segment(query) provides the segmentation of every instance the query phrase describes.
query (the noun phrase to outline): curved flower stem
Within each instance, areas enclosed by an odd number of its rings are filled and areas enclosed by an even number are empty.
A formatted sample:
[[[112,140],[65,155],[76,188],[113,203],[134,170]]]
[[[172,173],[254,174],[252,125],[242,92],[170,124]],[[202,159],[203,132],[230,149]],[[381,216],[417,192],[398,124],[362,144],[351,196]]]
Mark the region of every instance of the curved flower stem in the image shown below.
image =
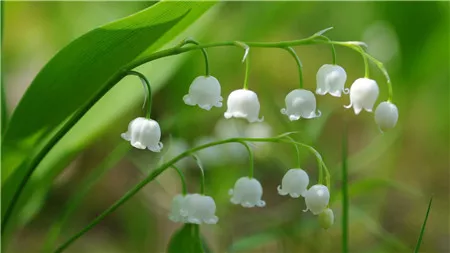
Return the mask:
[[[210,76],[209,64],[209,60],[207,52],[205,48],[200,48],[204,57],[205,63],[205,74],[206,76]],[[201,45],[200,44],[200,43],[194,39],[192,38],[188,38],[184,40],[179,44],[179,47],[181,47],[187,44]]]
[[[325,184],[330,190],[331,184],[331,176],[328,169],[321,156],[319,152],[314,148],[313,147],[303,143],[295,141],[291,138],[288,139],[290,140],[284,140],[285,142],[297,144],[297,145],[302,146],[306,148],[312,152],[316,157],[319,169],[319,184],[322,184],[323,180],[322,171],[322,169],[325,174]]]
[[[201,175],[200,175],[201,180],[200,187],[200,192],[203,196],[205,193],[205,175],[203,167],[200,159],[197,155],[193,154],[192,156],[196,162],[200,170]]]
[[[282,140],[288,135],[285,134],[270,138],[232,138],[219,141],[213,142],[196,147],[186,151],[180,154],[169,161],[161,165],[161,166],[154,170],[141,181],[130,190],[126,193],[117,201],[107,209],[99,215],[90,223],[80,231],[71,237],[53,252],[58,253],[63,251],[84,234],[90,230],[106,217],[108,215],[114,211],[126,202],[144,187],[162,173],[168,168],[185,157],[189,156],[197,151],[205,149],[211,147],[228,143],[241,143],[246,141],[251,142],[267,142],[280,143],[287,142],[291,143],[291,141]]]
[[[185,177],[183,173],[177,166],[173,165],[171,167],[176,171],[180,178],[180,179],[182,186],[182,192],[183,196],[187,194],[187,187]]]
[[[332,64],[335,65],[336,65],[336,51],[334,45],[335,44],[330,44],[332,53]],[[331,38],[330,40],[327,36],[321,35],[320,37],[325,39],[330,42],[331,42]]]
[[[227,46],[239,46],[236,41],[225,41],[220,42],[182,47],[177,46],[153,53],[136,61],[131,62],[122,69],[117,71],[95,95],[88,101],[66,121],[62,125],[39,152],[36,156],[31,157],[28,163],[27,170],[23,179],[19,184],[18,189],[15,193],[9,205],[4,209],[6,210],[1,225],[2,234],[8,222],[11,214],[27,182],[36,168],[47,154],[61,139],[97,101],[101,98],[117,83],[125,76],[128,70],[131,70],[145,63],[162,58],[176,55],[194,50],[198,50],[203,48],[207,48]],[[362,44],[358,42],[353,42],[331,41],[325,40],[321,37],[323,33],[330,29],[325,29],[320,32],[304,39],[278,42],[241,42],[249,47],[272,48],[281,48],[293,46],[320,44],[331,44],[344,46],[353,48],[351,45]],[[391,85],[387,72],[382,65],[375,62],[375,58],[371,57],[367,57],[378,66],[388,80],[388,85]],[[392,100],[392,93],[389,99]],[[393,89],[390,89],[391,94]]]
[[[300,168],[301,168],[301,161],[300,152],[297,144],[293,143],[292,144],[294,147],[296,152],[297,158],[297,167]],[[290,140],[295,142],[295,141],[292,137],[288,136],[285,137],[289,139],[290,139]],[[319,171],[319,174],[321,174],[321,168]]]
[[[298,56],[295,51],[292,47],[285,47],[287,48],[282,48],[288,51],[294,58],[296,62],[298,68],[299,80],[299,86],[301,90],[303,87],[303,79],[302,64]]]
[[[238,141],[247,149],[249,156],[249,178],[253,178],[254,172],[254,155],[252,150],[250,146],[244,141]]]
[[[242,61],[245,61],[246,67],[245,71],[244,84],[243,89],[247,90],[248,88],[249,70],[250,66],[249,65],[249,53],[250,47],[246,44],[242,42],[238,41],[235,41],[233,44],[242,48],[245,50],[244,55]]]
[[[146,118],[149,119],[150,119],[151,112],[152,106],[152,90],[150,84],[148,80],[142,73],[132,70],[128,71],[127,70],[127,75],[134,75],[140,78],[141,81],[146,91],[143,107],[144,107],[146,102],[148,103],[148,108],[146,114]]]

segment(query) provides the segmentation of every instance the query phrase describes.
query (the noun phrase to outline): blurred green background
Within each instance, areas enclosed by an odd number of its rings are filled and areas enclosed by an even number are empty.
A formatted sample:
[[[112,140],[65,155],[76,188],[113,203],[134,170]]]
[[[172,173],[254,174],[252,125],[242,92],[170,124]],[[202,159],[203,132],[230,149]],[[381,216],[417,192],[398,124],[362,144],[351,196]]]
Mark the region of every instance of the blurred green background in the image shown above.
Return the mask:
[[[356,116],[341,106],[349,103],[347,95],[339,99],[328,96],[317,97],[322,118],[290,122],[278,112],[284,105],[284,96],[298,85],[298,76],[295,63],[289,54],[279,49],[252,49],[249,87],[258,93],[265,124],[250,125],[240,120],[223,121],[225,106],[208,112],[184,104],[182,99],[194,77],[204,74],[204,61],[199,51],[146,64],[142,70],[155,87],[152,117],[161,123],[166,152],[163,157],[128,147],[120,137],[130,120],[142,114],[143,95],[139,80],[129,77],[119,83],[82,121],[71,137],[84,132],[89,124],[106,118],[108,123],[80,142],[67,140],[54,148],[65,158],[57,161],[46,161],[47,168],[60,167],[66,169],[37,191],[22,213],[22,227],[14,236],[7,252],[39,252],[51,225],[67,206],[73,195],[79,192],[88,177],[107,161],[109,170],[95,185],[70,217],[60,233],[59,244],[84,226],[121,196],[155,167],[159,160],[168,158],[190,146],[209,140],[239,135],[270,136],[289,131],[301,131],[298,139],[317,147],[332,173],[331,206],[336,216],[335,226],[326,231],[320,228],[316,219],[311,213],[303,213],[304,201],[278,196],[276,189],[285,171],[295,165],[295,153],[291,146],[274,144],[256,147],[255,175],[262,183],[267,206],[262,209],[245,209],[230,204],[227,192],[237,178],[247,174],[246,151],[233,145],[200,153],[206,168],[207,193],[216,199],[219,224],[214,226],[202,226],[201,230],[213,252],[339,252],[341,241],[340,171],[342,131],[345,120],[349,126],[350,235],[350,252],[411,252],[417,240],[429,197],[434,194],[434,202],[420,252],[450,252],[449,240],[449,3],[442,2],[227,2],[215,6],[173,43],[191,35],[202,42],[229,40],[254,41],[278,41],[304,38],[326,27],[335,27],[327,34],[334,40],[363,40],[369,45],[369,53],[384,62],[392,78],[394,89],[394,100],[399,110],[399,123],[394,130],[381,135],[373,119],[373,114],[366,113]],[[4,2],[3,74],[8,111],[12,112],[29,84],[44,65],[59,50],[76,38],[98,26],[138,11],[151,4],[144,2]],[[163,252],[172,233],[180,226],[167,219],[171,198],[181,190],[176,174],[169,170],[69,248],[66,252]],[[230,92],[243,85],[244,65],[240,62],[243,52],[240,48],[224,47],[209,50],[211,73],[222,83],[222,95],[225,99]],[[331,62],[330,48],[324,45],[296,47],[297,52],[303,62],[305,88],[315,91],[315,73],[321,65]],[[337,63],[345,68],[348,76],[347,87],[365,71],[361,56],[348,48],[337,48]],[[190,192],[199,191],[199,172],[194,163],[188,159],[179,164],[186,173]],[[302,150],[302,166],[310,175],[312,183],[317,180],[315,158]],[[380,72],[372,65],[371,77],[377,80],[381,91],[378,103],[387,99],[387,88]]]

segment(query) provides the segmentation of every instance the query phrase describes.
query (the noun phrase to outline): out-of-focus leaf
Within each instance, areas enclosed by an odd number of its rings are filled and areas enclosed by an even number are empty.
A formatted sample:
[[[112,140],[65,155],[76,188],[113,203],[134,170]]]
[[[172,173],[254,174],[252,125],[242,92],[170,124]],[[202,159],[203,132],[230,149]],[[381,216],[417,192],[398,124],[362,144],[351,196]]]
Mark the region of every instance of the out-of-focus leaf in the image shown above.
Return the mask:
[[[283,235],[283,234],[272,231],[267,231],[265,232],[246,237],[239,240],[238,240],[231,245],[229,249],[229,252],[246,252],[262,246],[266,244],[280,239]]]
[[[407,185],[389,179],[383,178],[369,178],[367,179],[363,179],[353,183],[349,185],[349,197],[352,198],[357,196],[361,194],[366,194],[373,191],[386,188],[392,188],[414,196],[420,196],[421,194],[419,191]],[[342,197],[341,192],[333,194],[332,202],[339,201]]]
[[[167,253],[181,253],[179,252],[188,253],[200,253],[205,252],[202,241],[199,234],[199,225],[193,224],[185,224],[181,229],[175,232],[170,241],[168,245]]]
[[[53,58],[35,79],[14,113],[11,125],[6,132],[4,146],[2,153],[2,216],[19,184],[28,170],[27,166],[24,162],[26,157],[35,153],[37,144],[52,134],[53,130],[84,103],[102,89],[107,89],[106,85],[111,83],[111,77],[117,76],[123,66],[131,63],[140,55],[153,52],[172,40],[211,7],[213,3],[164,2],[129,17],[94,30],[81,37],[65,48]],[[120,104],[118,94],[123,95],[124,86],[121,93],[118,89],[111,102],[112,97],[102,105],[107,105],[107,110],[100,113],[101,108],[97,108],[97,113],[87,114],[82,120],[87,124],[71,130],[69,134],[80,138],[64,138],[58,145],[73,147],[69,152],[62,148],[50,153],[54,160],[43,161],[38,169],[37,177],[33,178],[34,183],[40,182],[42,178],[54,178],[59,172],[62,166],[57,170],[51,170],[54,165],[68,164],[67,156],[72,156],[103,130],[115,119],[114,109],[110,104]],[[33,181],[24,191],[33,192]],[[22,204],[27,202],[26,197],[19,200]],[[129,101],[127,110],[133,102]],[[105,121],[105,114],[110,117]],[[36,114],[41,116],[35,120]]]

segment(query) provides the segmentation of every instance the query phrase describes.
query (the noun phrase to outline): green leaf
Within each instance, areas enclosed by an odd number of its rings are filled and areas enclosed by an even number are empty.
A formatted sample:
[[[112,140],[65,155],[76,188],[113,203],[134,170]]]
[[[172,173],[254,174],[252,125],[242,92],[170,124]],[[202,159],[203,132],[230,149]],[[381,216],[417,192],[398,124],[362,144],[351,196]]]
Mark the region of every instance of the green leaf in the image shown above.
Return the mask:
[[[431,208],[433,197],[431,197],[429,201],[429,202],[426,214],[422,225],[420,234],[414,251],[416,253],[418,253],[420,249],[421,244],[425,230],[426,225],[429,215]]]
[[[199,225],[191,224],[185,224],[180,230],[176,231],[169,242],[167,252],[170,253],[181,253],[179,252],[188,253],[198,253],[205,252],[202,241],[199,234]]]
[[[80,107],[99,92],[106,92],[115,83],[111,81],[124,66],[134,63],[138,58],[156,51],[171,41],[214,4],[212,3],[163,2],[129,17],[96,29],[79,38],[58,53],[43,69],[35,79],[19,104],[12,117],[3,142],[2,159],[2,220],[5,213],[5,208],[10,204],[12,197],[29,170],[25,160],[34,154],[41,148],[38,144],[45,143],[54,133],[55,129]],[[81,119],[84,123],[69,132],[70,138],[64,138],[56,145],[61,148],[52,150],[49,156],[54,159],[45,159],[33,177],[31,184],[27,185],[25,192],[32,193],[38,185],[42,185],[43,177],[47,187],[51,186],[51,181],[70,160],[78,152],[120,116],[116,111],[125,112],[131,108],[132,101],[127,102],[126,109],[111,107],[124,104],[122,97],[130,91],[126,86],[115,88],[99,101],[103,106],[97,106],[97,113],[88,113]],[[19,206],[27,203],[29,194],[23,194],[27,196],[20,200]],[[131,89],[131,94],[136,96],[137,90]]]

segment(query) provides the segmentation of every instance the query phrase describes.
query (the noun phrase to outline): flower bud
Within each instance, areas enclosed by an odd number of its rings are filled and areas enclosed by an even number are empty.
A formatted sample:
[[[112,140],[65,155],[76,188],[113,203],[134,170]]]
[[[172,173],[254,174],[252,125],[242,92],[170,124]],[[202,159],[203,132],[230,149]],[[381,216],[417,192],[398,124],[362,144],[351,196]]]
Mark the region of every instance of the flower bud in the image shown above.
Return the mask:
[[[366,78],[360,78],[355,80],[350,89],[350,104],[344,107],[348,108],[353,107],[355,114],[357,115],[364,109],[369,112],[372,112],[373,107],[378,97],[379,93],[379,89],[377,84],[374,80]]]
[[[236,118],[242,118],[247,119],[249,123],[255,122],[259,122],[263,121],[263,118],[259,119],[260,104],[256,93],[250,90],[244,89],[239,89],[230,93],[227,100],[227,110],[224,114],[224,117],[228,119],[233,117]]]
[[[342,92],[346,93],[349,90],[344,89],[345,84],[347,77],[345,70],[341,66],[335,65],[326,64],[319,68],[316,76],[317,84],[316,94],[322,95],[329,94],[335,97],[340,97]]]
[[[375,111],[375,120],[378,125],[382,131],[385,131],[389,129],[394,128],[398,120],[398,111],[397,107],[393,104],[389,102],[381,102],[377,107]]]
[[[323,211],[327,206],[329,202],[330,196],[328,188],[323,185],[318,184],[314,185],[306,192],[305,197],[305,201],[307,208],[305,212],[309,210],[315,215],[317,215]]]
[[[193,106],[197,105],[201,108],[206,110],[210,110],[213,106],[217,107],[221,107],[223,98],[221,96],[221,87],[219,81],[215,77],[211,76],[200,76],[195,78],[189,88],[189,93],[183,97],[184,102],[188,105]]]
[[[229,195],[231,195],[231,202],[234,204],[239,204],[246,208],[255,207],[253,206],[264,207],[266,203],[262,200],[261,200],[263,192],[262,186],[259,181],[253,178],[245,177],[240,177],[236,182],[233,189],[229,189]]]
[[[310,91],[302,89],[295,89],[288,94],[285,99],[286,108],[281,109],[281,113],[287,115],[291,121],[297,120],[301,118],[309,119],[319,117],[321,114],[319,110],[316,114],[316,100],[314,94]]]
[[[278,193],[283,196],[289,194],[292,198],[297,198],[304,195],[306,193],[308,184],[309,184],[309,177],[307,173],[303,170],[299,168],[297,169],[290,169],[283,177],[281,186],[278,186]]]
[[[334,214],[332,210],[333,209],[328,208],[321,212],[318,217],[320,226],[325,229],[327,229],[331,227],[334,223]]]
[[[139,117],[129,123],[128,130],[126,133],[122,133],[121,137],[127,141],[130,141],[131,145],[136,148],[140,149],[144,149],[146,148],[154,152],[158,152],[162,149],[163,145],[160,141],[161,136],[161,132],[159,124],[155,120]]]

